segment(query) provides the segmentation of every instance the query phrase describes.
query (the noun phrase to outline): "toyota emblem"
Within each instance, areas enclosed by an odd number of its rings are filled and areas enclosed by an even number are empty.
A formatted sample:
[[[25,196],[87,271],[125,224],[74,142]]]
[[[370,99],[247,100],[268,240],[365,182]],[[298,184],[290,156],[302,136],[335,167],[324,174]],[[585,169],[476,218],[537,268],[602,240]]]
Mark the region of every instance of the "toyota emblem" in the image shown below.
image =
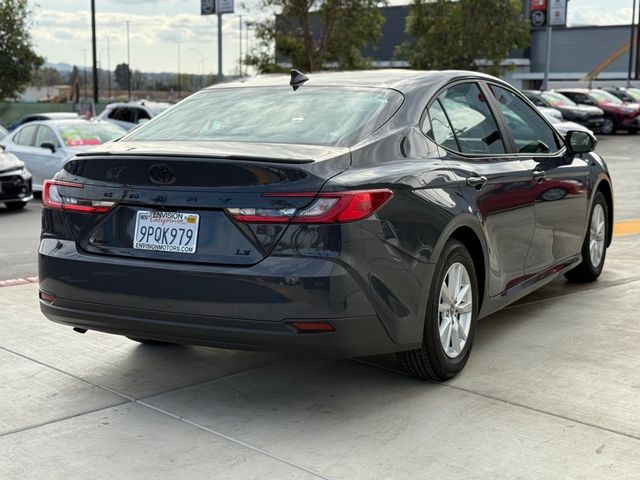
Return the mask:
[[[167,165],[163,164],[156,164],[151,167],[149,171],[150,179],[153,183],[161,185],[169,185],[175,183],[176,179],[173,172]]]

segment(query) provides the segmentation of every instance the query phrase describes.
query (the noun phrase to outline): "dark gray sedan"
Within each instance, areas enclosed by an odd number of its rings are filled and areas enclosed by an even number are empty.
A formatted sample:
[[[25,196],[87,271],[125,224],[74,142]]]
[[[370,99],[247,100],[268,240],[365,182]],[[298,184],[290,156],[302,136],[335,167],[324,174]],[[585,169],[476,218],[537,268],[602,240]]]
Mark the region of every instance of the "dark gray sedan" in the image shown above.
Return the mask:
[[[460,372],[469,358],[478,318],[487,316],[562,275],[575,282],[591,282],[601,274],[612,233],[613,205],[611,180],[604,162],[594,151],[596,140],[589,132],[571,131],[563,138],[521,93],[496,78],[468,71],[426,72],[392,70],[363,72],[261,77],[245,82],[223,84],[203,90],[115,142],[79,155],[43,187],[43,228],[39,256],[41,310],[50,319],[81,331],[94,330],[123,335],[144,343],[184,343],[231,348],[346,355],[396,352],[405,368],[420,379],[447,380]]]

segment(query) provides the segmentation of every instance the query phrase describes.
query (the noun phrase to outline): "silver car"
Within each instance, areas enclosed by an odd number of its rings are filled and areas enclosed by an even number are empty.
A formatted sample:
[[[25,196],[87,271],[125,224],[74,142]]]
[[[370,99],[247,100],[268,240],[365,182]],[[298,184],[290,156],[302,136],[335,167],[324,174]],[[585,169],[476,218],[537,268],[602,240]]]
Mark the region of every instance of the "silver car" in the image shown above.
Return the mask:
[[[26,167],[33,174],[33,191],[41,191],[44,180],[50,179],[62,168],[64,164],[78,153],[121,137],[125,132],[122,128],[110,123],[102,122],[91,122],[84,120],[49,120],[31,122],[20,127],[0,141],[0,145],[4,146],[6,151],[13,154],[25,163]]]
[[[101,120],[113,123],[118,125],[126,130],[130,130],[158,115],[171,107],[171,104],[162,102],[139,101],[141,102],[115,103],[107,105],[102,113],[97,117]]]

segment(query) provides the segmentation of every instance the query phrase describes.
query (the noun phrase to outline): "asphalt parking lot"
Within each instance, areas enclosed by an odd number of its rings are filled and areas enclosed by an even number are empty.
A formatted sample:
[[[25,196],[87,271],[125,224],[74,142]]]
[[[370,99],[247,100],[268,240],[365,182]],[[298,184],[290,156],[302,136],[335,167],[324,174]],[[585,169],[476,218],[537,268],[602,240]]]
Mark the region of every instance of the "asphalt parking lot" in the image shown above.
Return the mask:
[[[145,347],[123,338],[92,332],[82,335],[46,320],[39,312],[36,283],[0,287],[0,479],[147,479],[387,479],[623,479],[640,478],[640,237],[637,231],[640,217],[640,136],[621,135],[602,139],[599,148],[611,168],[615,190],[617,230],[601,279],[592,285],[570,285],[560,279],[514,305],[481,321],[470,363],[456,379],[441,385],[418,382],[400,372],[393,357],[324,359],[179,346]],[[0,279],[34,277],[40,207],[35,202],[22,212],[0,212]]]

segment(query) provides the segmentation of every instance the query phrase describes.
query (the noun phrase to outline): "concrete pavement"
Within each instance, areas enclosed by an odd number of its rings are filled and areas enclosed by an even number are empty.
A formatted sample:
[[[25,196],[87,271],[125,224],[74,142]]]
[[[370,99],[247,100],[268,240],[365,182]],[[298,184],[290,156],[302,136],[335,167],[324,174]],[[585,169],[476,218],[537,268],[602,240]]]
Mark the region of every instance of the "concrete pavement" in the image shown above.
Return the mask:
[[[444,385],[424,384],[400,373],[393,357],[336,360],[190,347],[148,347],[122,338],[94,332],[82,335],[50,322],[39,313],[35,283],[0,289],[0,479],[203,479],[304,479],[308,478],[386,480],[441,478],[459,479],[640,478],[640,236],[618,237],[610,250],[603,277],[592,285],[571,285],[559,280],[507,309],[480,322],[471,361],[460,376]]]

